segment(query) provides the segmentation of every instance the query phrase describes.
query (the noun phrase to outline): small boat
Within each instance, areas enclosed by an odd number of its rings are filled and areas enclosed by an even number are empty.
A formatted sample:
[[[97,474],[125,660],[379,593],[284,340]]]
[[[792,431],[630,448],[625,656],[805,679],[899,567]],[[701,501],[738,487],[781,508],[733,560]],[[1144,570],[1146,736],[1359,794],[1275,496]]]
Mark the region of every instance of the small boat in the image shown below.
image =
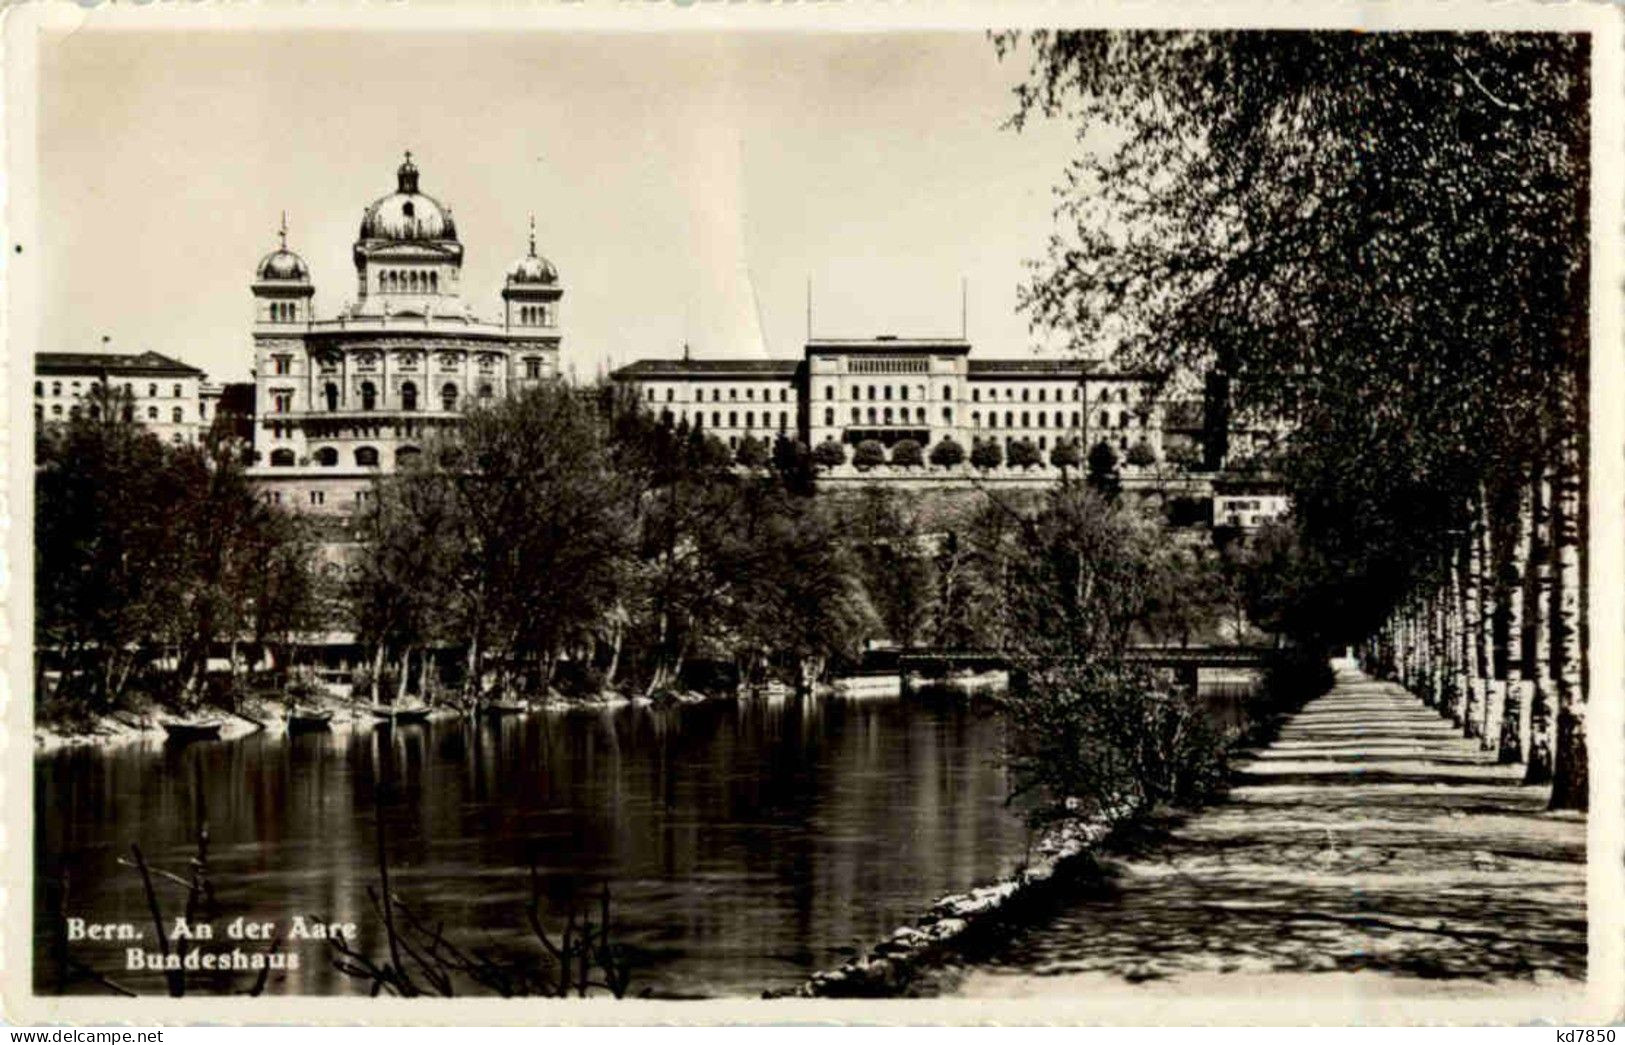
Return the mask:
[[[287,714],[286,723],[289,732],[310,731],[324,730],[329,728],[333,715],[332,711],[320,711],[312,709],[291,708]]]
[[[189,722],[166,721],[162,723],[169,740],[177,742],[184,742],[219,739],[222,723],[217,720],[200,720]]]
[[[391,705],[374,705],[372,710],[375,717],[381,720],[401,724],[419,724],[427,722],[432,709],[426,706],[417,706],[399,707]]]

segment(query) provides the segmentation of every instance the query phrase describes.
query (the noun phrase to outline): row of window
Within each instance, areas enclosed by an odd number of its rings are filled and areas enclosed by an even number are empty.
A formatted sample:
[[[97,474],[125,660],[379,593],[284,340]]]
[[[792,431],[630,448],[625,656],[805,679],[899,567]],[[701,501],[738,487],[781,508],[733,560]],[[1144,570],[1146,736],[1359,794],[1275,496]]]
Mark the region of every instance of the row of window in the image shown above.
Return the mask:
[[[400,409],[405,412],[413,412],[419,409],[419,392],[415,382],[402,382],[400,389]],[[365,412],[377,410],[379,403],[379,390],[373,382],[365,381],[359,387],[360,409]],[[341,394],[338,384],[329,382],[322,388],[321,399],[327,411],[336,412],[341,408]],[[294,393],[290,390],[273,390],[272,397],[272,413],[290,413],[293,408]],[[441,409],[449,412],[457,409],[460,391],[456,384],[446,383],[439,392]],[[488,383],[482,383],[477,390],[478,399],[488,400],[494,397],[494,387]]]
[[[318,490],[311,490],[307,492],[307,501],[310,505],[317,506],[326,505],[326,491]],[[283,491],[271,490],[263,494],[264,502],[272,504],[284,504]],[[372,494],[371,490],[358,490],[353,493],[354,502],[358,505],[364,504],[371,499]],[[330,575],[343,572],[343,567],[336,564],[328,564],[327,571]],[[297,492],[289,491],[290,500],[297,500]]]
[[[51,396],[62,396],[63,383],[59,381],[52,381],[50,387]],[[150,383],[147,387],[147,398],[155,398],[159,397],[159,384]],[[36,381],[34,391],[35,397],[42,397],[46,394],[44,382]],[[136,394],[131,382],[124,382],[122,388],[123,393],[133,398]],[[177,383],[172,386],[172,398],[179,398],[183,396],[183,386]],[[71,383],[71,389],[74,395],[81,394],[82,382],[74,379]],[[89,389],[94,392],[102,386],[100,380],[90,380]]]
[[[353,451],[354,463],[360,467],[377,467],[380,462],[380,451],[373,446],[360,446]],[[331,447],[320,447],[312,455],[312,460],[318,465],[324,467],[336,467],[340,462],[338,450]],[[290,467],[295,465],[297,460],[293,450],[284,448],[272,451],[269,457],[269,464],[274,467]],[[401,446],[395,452],[396,464],[402,464],[422,451],[416,446]]]
[[[377,369],[380,358],[377,353],[363,352],[354,357],[356,371],[369,371]],[[280,354],[272,357],[272,370],[275,375],[289,375],[292,371],[292,355]],[[527,357],[524,361],[526,378],[539,380],[543,375],[543,360],[539,357]],[[483,354],[478,359],[479,370],[483,373],[493,373],[499,358],[492,354]],[[403,353],[396,362],[400,369],[415,369],[418,361],[416,353]],[[442,371],[455,371],[460,369],[460,359],[453,354],[447,355],[442,354]],[[325,374],[337,373],[338,365],[336,359],[329,357],[319,359],[320,371]]]
[[[296,305],[290,302],[271,302],[270,307],[270,317],[272,322],[292,323],[297,320]]]
[[[379,293],[438,293],[438,273],[433,271],[423,272],[413,270],[386,270],[380,272],[378,278]]]
[[[521,325],[553,326],[552,308],[544,305],[535,306],[522,306],[519,310],[519,321]]]
[[[744,401],[755,401],[755,387],[745,387]],[[711,402],[722,402],[722,390],[714,387],[711,391]],[[728,401],[738,401],[740,397],[738,388],[728,388]],[[667,387],[665,391],[665,402],[670,403],[675,401],[675,389]],[[789,398],[788,389],[780,388],[778,392],[778,402],[785,403]],[[651,386],[647,391],[647,400],[652,403],[657,401],[657,390]],[[762,402],[772,402],[772,389],[763,389]],[[698,389],[696,394],[695,402],[705,402],[705,389]]]
[[[928,373],[928,360],[921,358],[882,358],[855,358],[848,361],[848,372],[856,374],[913,373]]]
[[[702,427],[706,425],[706,415],[704,411],[694,411],[691,418],[689,411],[680,411],[681,420]],[[789,412],[780,410],[777,415],[777,430],[781,432],[789,431]],[[730,411],[726,414],[727,422],[726,428],[740,428],[740,412]],[[744,411],[743,416],[745,428],[755,428],[757,417],[755,411]],[[773,429],[773,414],[769,411],[762,411],[760,428]],[[724,427],[722,420],[724,415],[719,411],[713,411],[710,415],[710,426],[714,428]],[[665,409],[661,411],[661,419],[669,424],[676,419],[671,410]]]
[[[171,423],[185,423],[183,409],[175,406],[171,412]],[[148,407],[146,411],[146,420],[154,422],[160,421],[160,412],[158,407]],[[63,405],[54,403],[50,409],[50,417],[61,419],[64,415]],[[36,403],[34,408],[36,421],[46,418],[45,405]],[[99,405],[91,403],[88,407],[88,416],[93,419],[99,418],[101,413]],[[71,418],[81,417],[81,407],[75,404],[68,409],[67,416]],[[125,420],[134,420],[134,409],[126,405],[124,412]],[[200,403],[200,415],[203,411],[203,407]]]
[[[890,385],[879,386],[877,396],[877,385],[867,385],[867,400],[874,401],[882,399],[888,401],[893,399],[894,387]],[[910,400],[910,387],[906,385],[897,386],[897,398],[903,401]],[[916,398],[923,401],[927,398],[926,386],[917,384],[914,388]],[[826,400],[836,400],[836,386],[832,384],[825,387]],[[853,398],[860,400],[864,399],[865,386],[853,386]],[[952,400],[953,396],[951,386],[943,385],[941,399]]]

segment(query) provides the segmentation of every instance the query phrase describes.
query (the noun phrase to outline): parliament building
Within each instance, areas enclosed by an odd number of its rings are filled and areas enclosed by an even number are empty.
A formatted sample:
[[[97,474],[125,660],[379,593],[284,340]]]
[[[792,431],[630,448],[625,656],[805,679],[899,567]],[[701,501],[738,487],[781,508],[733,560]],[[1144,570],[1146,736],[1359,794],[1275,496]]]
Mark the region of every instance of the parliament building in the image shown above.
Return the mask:
[[[285,224],[278,248],[261,258],[252,281],[254,365],[253,476],[272,501],[318,514],[351,512],[371,496],[373,476],[422,451],[423,441],[439,426],[455,423],[467,406],[487,402],[558,375],[562,287],[555,266],[537,253],[533,224],[528,251],[509,268],[500,292],[499,318],[482,319],[461,295],[462,246],[450,208],[420,189],[419,172],[408,153],[396,172],[396,188],[365,207],[352,253],[356,277],[355,300],[331,316],[318,317],[313,308],[314,289],[306,261],[287,247]]]

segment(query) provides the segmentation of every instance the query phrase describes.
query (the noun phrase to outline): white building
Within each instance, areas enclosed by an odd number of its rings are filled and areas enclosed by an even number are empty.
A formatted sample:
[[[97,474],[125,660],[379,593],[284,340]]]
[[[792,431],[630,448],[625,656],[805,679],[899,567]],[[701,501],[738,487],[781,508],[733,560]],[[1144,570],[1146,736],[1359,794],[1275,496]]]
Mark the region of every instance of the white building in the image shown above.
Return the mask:
[[[37,424],[64,422],[76,416],[96,416],[103,407],[93,392],[102,387],[120,394],[127,415],[155,433],[161,440],[178,445],[195,442],[213,420],[204,371],[156,352],[149,351],[137,354],[44,352],[35,355],[34,411]]]
[[[641,360],[614,371],[613,380],[635,388],[638,399],[655,413],[706,431],[735,448],[743,437],[792,436],[813,447],[830,440],[851,447],[870,439],[890,448],[907,438],[929,448],[950,437],[968,451],[977,441],[996,440],[1006,448],[1017,440],[1028,439],[1045,458],[1057,443],[1072,442],[1083,451],[1102,440],[1122,453],[1143,440],[1160,459],[1162,424],[1145,375],[1115,372],[1091,361],[1063,359],[972,359],[968,340],[883,337],[868,339],[815,339],[806,343],[803,360]]]

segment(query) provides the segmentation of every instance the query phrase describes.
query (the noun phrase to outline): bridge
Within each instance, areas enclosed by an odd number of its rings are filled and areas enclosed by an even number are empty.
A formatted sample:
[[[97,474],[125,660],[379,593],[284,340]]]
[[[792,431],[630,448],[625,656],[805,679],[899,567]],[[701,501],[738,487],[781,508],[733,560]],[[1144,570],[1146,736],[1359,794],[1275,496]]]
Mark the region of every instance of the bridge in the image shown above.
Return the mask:
[[[1139,644],[1130,647],[1123,656],[1126,661],[1153,667],[1174,669],[1182,685],[1195,688],[1201,668],[1262,669],[1274,651],[1273,647],[1200,645],[1178,646]],[[889,668],[887,661],[895,656],[895,670],[901,676],[943,677],[956,670],[985,671],[1006,669],[1009,661],[1003,651],[988,649],[916,648],[905,651],[871,651],[865,659],[866,664],[879,669]]]

